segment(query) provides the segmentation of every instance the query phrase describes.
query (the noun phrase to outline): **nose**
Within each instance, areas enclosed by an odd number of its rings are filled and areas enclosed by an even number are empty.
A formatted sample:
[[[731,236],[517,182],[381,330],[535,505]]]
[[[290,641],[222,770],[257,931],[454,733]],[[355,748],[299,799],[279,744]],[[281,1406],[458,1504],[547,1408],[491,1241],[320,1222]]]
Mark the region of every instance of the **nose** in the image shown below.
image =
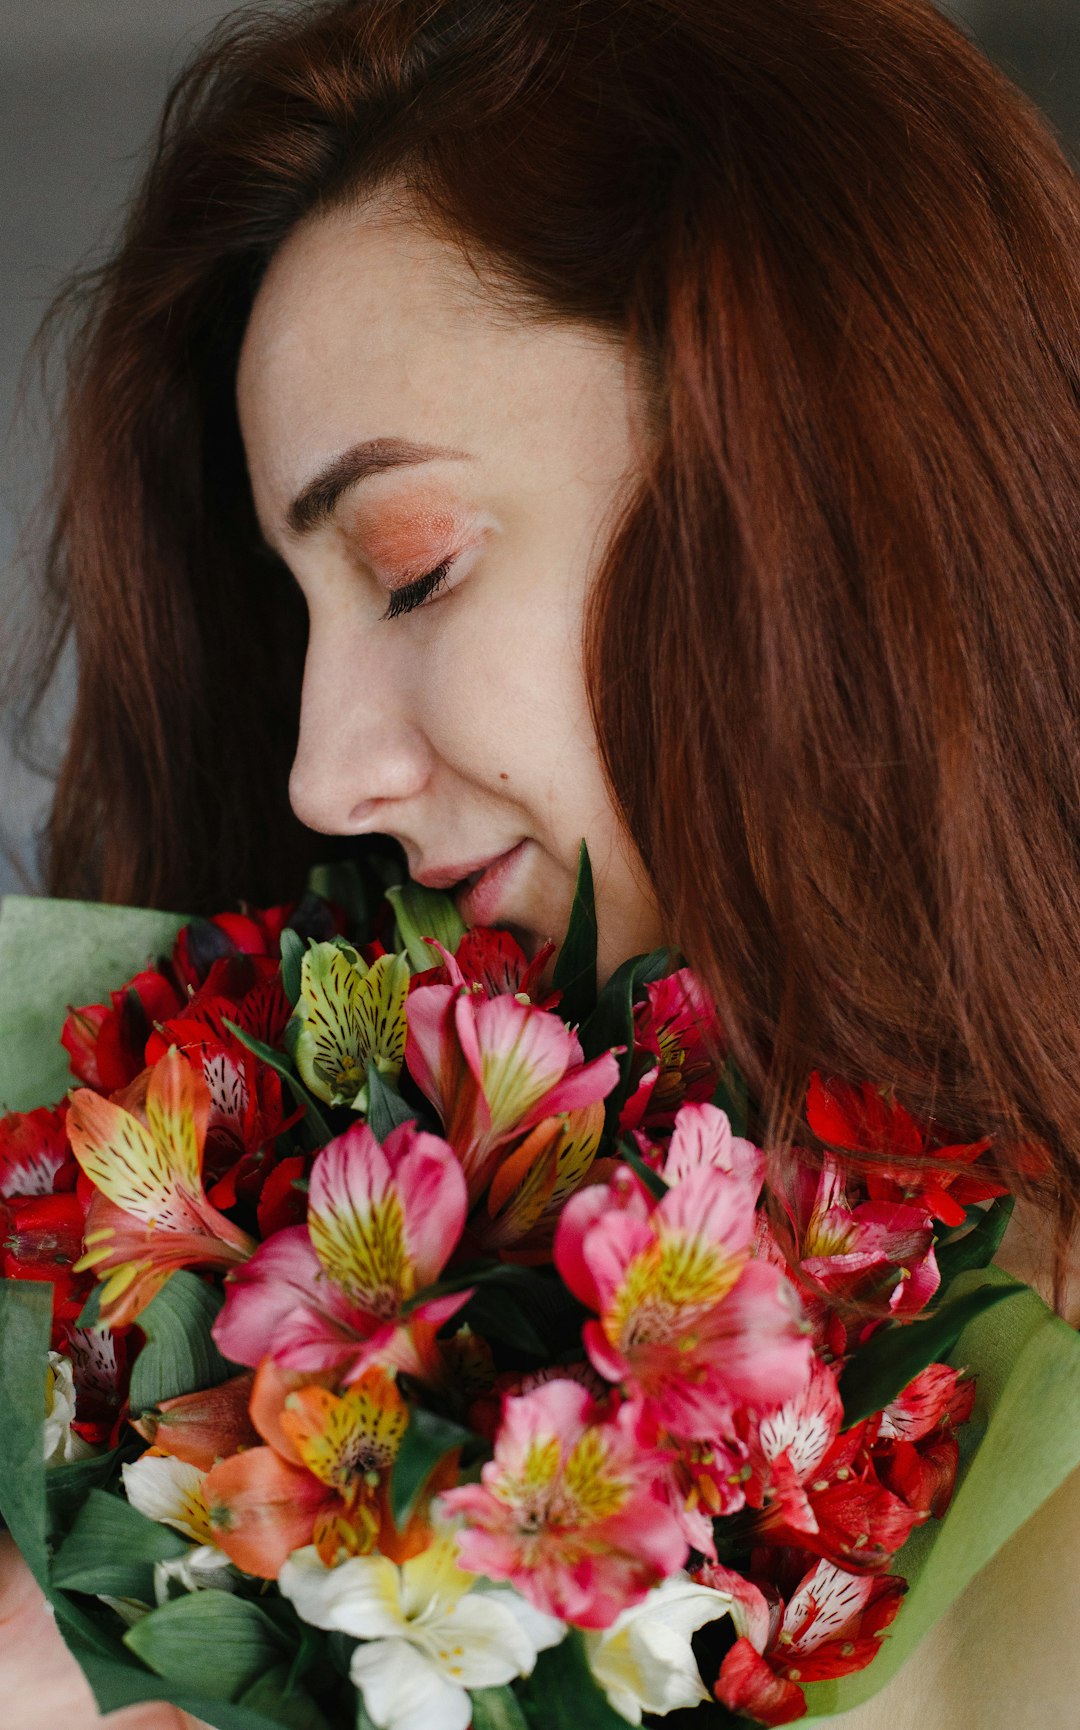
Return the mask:
[[[412,707],[406,673],[393,653],[359,637],[336,621],[312,620],[305,663],[298,742],[289,782],[289,799],[298,818],[310,829],[330,834],[395,833],[395,814],[424,790],[431,772],[432,754],[429,742],[411,718]]]

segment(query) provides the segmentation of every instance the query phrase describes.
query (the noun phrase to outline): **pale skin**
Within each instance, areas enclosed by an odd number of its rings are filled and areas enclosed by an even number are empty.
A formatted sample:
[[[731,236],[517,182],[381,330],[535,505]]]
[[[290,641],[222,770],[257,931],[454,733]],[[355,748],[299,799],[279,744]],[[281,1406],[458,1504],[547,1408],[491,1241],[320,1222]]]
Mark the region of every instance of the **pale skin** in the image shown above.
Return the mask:
[[[587,839],[596,878],[602,979],[624,958],[667,940],[641,864],[616,815],[600,769],[581,667],[580,627],[590,575],[633,477],[649,419],[645,393],[614,341],[582,327],[539,325],[500,311],[461,255],[387,200],[304,223],[277,253],[256,300],[238,368],[238,405],[260,528],[300,583],[311,616],[300,733],[290,790],[296,813],[312,828],[332,834],[393,834],[416,872],[528,843],[498,922],[511,925],[529,951],[566,928],[581,836]],[[855,1730],[1073,1730],[1080,1691],[1080,1477],[1073,1478],[997,1555],[877,1698],[835,1721]],[[101,1719],[28,1573],[8,1539],[0,1539],[0,1690],[7,1721],[23,1730],[191,1730],[194,1721],[170,1706],[144,1705]],[[386,470],[346,490],[332,513],[302,534],[289,524],[289,506],[325,466],[364,440],[419,440],[465,454]],[[1042,1223],[1023,1210],[997,1259],[1021,1277],[1045,1288],[1050,1256]],[[418,611],[385,620],[391,589],[450,558],[458,560],[443,587]]]

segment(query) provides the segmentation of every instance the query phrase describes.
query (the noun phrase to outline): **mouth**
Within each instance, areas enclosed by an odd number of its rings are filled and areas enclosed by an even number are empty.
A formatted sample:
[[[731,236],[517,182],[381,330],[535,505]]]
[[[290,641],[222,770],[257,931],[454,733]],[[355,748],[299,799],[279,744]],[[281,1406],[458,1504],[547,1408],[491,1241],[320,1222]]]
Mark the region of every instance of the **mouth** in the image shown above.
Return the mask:
[[[456,907],[463,920],[470,925],[487,925],[497,922],[500,907],[512,887],[529,842],[523,840],[512,848],[460,879],[452,892]]]

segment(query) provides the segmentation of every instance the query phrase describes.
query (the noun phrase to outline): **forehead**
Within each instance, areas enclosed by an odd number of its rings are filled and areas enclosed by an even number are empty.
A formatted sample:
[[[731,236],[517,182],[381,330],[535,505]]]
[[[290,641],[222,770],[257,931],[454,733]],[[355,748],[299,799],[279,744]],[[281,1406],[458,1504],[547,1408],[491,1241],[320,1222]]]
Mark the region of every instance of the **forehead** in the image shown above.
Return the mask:
[[[377,206],[322,215],[297,226],[272,259],[255,301],[242,344],[237,377],[238,412],[257,500],[279,515],[287,493],[330,456],[360,440],[394,435],[458,444],[469,427],[497,438],[496,421],[514,413],[514,398],[529,394],[520,356],[532,325],[506,313],[454,245],[430,235],[416,219]]]
[[[274,256],[256,298],[241,349],[237,381],[238,409],[258,515],[268,536],[283,525],[290,502],[313,475],[342,452],[367,439],[399,438],[463,448],[477,459],[477,472],[524,490],[551,485],[553,461],[582,474],[603,461],[638,399],[640,380],[628,370],[623,344],[591,325],[545,320],[510,307],[490,276],[482,276],[452,243],[434,236],[410,212],[372,201],[358,209],[320,214],[296,227]]]

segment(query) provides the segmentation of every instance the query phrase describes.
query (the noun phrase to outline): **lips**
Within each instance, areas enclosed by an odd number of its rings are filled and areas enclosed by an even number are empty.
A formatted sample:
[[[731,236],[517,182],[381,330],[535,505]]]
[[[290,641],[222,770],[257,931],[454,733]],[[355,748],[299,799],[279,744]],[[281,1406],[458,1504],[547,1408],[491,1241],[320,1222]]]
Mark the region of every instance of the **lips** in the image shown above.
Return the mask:
[[[413,880],[431,889],[451,891],[458,910],[464,920],[471,924],[493,923],[497,916],[497,909],[510,885],[518,864],[527,847],[527,841],[522,841],[501,853],[470,861],[431,867],[412,872]]]
[[[511,849],[492,860],[479,870],[465,876],[454,894],[455,903],[462,918],[469,925],[486,925],[495,923],[499,916],[499,911],[511,889],[528,845],[524,839]]]

